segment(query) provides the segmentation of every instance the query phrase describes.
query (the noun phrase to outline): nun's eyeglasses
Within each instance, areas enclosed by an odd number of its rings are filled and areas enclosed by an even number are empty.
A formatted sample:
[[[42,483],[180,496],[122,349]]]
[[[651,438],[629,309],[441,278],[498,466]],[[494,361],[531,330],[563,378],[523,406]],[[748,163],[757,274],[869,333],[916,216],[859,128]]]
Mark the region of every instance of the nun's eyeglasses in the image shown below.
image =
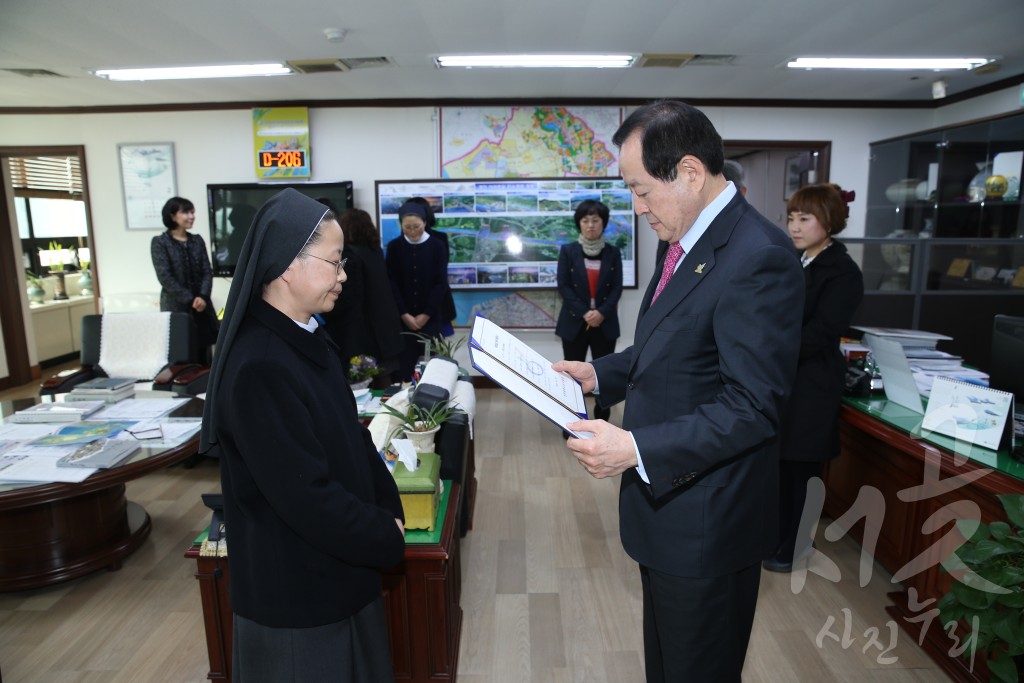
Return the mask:
[[[338,275],[340,275],[343,270],[348,259],[344,258],[338,261],[334,261],[326,259],[307,253],[306,255],[314,258],[328,263],[335,266]]]

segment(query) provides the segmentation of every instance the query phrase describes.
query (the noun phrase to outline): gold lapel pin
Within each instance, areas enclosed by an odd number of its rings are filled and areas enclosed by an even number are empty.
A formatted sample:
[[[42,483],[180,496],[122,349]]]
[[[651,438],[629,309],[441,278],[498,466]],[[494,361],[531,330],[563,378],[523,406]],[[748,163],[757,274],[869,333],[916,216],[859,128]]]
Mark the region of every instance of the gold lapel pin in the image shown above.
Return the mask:
[[[698,274],[702,274],[706,263],[701,263],[696,267],[694,272]]]

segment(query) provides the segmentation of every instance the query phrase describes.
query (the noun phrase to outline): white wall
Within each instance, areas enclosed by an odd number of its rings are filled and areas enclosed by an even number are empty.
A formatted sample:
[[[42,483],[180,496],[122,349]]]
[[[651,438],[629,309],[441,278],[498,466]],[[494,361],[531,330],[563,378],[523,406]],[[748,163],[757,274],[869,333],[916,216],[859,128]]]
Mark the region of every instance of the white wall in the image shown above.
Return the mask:
[[[1024,85],[1017,85],[1012,87],[934,110],[933,120],[929,128],[944,126],[1000,114],[1018,111],[1024,108],[1022,101],[1024,97]]]
[[[193,200],[199,209],[194,230],[209,242],[208,216],[204,210],[206,183],[253,182],[250,110],[219,111],[111,114],[0,115],[0,146],[84,144],[94,235],[94,262],[103,296],[123,296],[160,291],[149,257],[149,242],[158,231],[126,230],[116,145],[128,142],[174,142],[178,194]],[[375,215],[375,179],[433,178],[438,175],[434,110],[430,107],[403,108],[310,108],[313,181],[353,180],[356,205]],[[852,205],[848,235],[863,236],[870,142],[934,126],[937,115],[933,110],[737,108],[711,107],[704,109],[725,139],[828,140],[832,142],[831,179],[846,188],[857,190],[859,199]],[[642,220],[638,241],[638,289],[625,291],[619,307],[623,333],[619,348],[630,344],[639,304],[653,269],[656,238]],[[975,106],[956,105],[941,113],[944,119],[962,112],[967,119],[1008,111],[1008,94],[989,96]],[[551,330],[522,332],[518,335],[551,359],[561,357],[561,345]],[[222,306],[227,294],[227,281],[217,281],[214,290],[215,305]]]

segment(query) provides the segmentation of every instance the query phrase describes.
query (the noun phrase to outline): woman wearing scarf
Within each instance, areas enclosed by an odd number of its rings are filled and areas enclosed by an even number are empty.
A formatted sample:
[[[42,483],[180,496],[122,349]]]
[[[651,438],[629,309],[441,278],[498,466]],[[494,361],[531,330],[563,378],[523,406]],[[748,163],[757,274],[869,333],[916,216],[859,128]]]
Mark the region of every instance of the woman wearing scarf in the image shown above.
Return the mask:
[[[407,201],[399,209],[398,216],[403,234],[389,242],[386,251],[386,263],[393,295],[400,314],[404,332],[413,332],[432,337],[442,336],[444,303],[448,292],[447,276],[448,254],[446,246],[427,232],[427,209],[419,203]],[[405,334],[405,347],[400,360],[398,380],[407,381],[411,379],[417,362],[424,350],[422,340],[411,334]]]
[[[557,272],[558,288],[563,300],[555,332],[562,340],[564,360],[585,361],[588,347],[594,360],[613,352],[616,340],[620,334],[617,307],[623,289],[621,253],[618,248],[605,244],[603,234],[609,219],[609,208],[599,201],[587,200],[579,205],[574,214],[575,226],[580,233],[577,242],[561,246]],[[608,419],[611,410],[596,405],[594,419]]]
[[[401,562],[404,551],[404,519],[396,484],[361,425],[338,355],[314,316],[332,309],[346,278],[341,260],[344,237],[335,217],[324,205],[288,188],[262,205],[245,240],[230,291],[206,400],[200,452],[220,457],[226,533],[231,543],[233,634],[232,672],[235,683],[298,681],[393,681],[381,590],[381,570]]]

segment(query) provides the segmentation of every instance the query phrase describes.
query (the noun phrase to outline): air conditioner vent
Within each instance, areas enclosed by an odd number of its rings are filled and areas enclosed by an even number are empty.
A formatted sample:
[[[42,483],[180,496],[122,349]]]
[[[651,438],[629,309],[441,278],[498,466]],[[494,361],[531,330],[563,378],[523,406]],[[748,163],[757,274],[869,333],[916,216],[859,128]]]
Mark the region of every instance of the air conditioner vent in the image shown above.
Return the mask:
[[[683,66],[690,62],[695,56],[694,54],[643,53],[637,62],[637,66],[641,68],[661,67],[664,68],[678,68]]]
[[[688,64],[690,66],[698,66],[702,65],[709,66],[723,66],[732,64],[735,59],[735,55],[707,55],[701,54],[694,57]]]
[[[63,78],[63,75],[44,69],[23,69],[14,68],[10,69],[1,69],[17,75],[27,77],[52,77]]]
[[[330,58],[328,59],[296,60],[288,61],[287,64],[298,73],[309,74],[335,72],[345,72],[349,70],[349,66],[337,58]]]
[[[342,61],[351,69],[355,70],[359,69],[386,66],[393,66],[394,64],[389,58],[381,56],[382,57],[368,57],[360,58],[356,57],[350,58],[343,58]]]

